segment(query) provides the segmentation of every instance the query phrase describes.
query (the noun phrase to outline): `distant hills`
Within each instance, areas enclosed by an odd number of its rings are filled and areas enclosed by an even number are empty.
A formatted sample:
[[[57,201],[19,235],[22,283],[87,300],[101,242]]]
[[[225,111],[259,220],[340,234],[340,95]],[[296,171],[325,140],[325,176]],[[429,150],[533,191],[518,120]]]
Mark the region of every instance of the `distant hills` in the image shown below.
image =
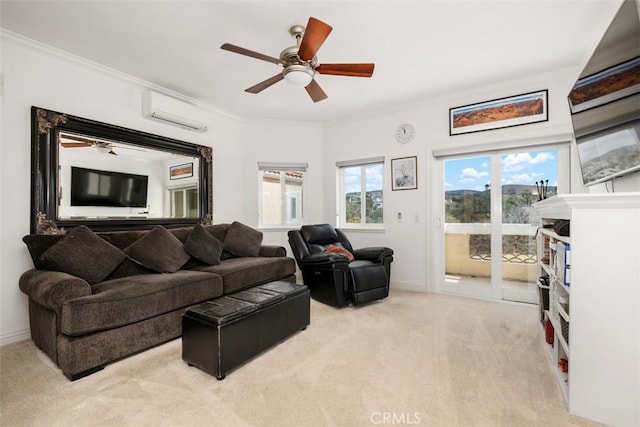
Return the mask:
[[[503,194],[513,194],[528,193],[538,195],[538,188],[534,185],[530,185],[511,184],[507,185],[503,185],[502,188]],[[479,194],[486,192],[483,190],[458,189],[460,190],[454,190],[446,191],[445,194],[448,197]],[[556,186],[549,185],[547,189],[548,195],[556,194],[557,192]]]

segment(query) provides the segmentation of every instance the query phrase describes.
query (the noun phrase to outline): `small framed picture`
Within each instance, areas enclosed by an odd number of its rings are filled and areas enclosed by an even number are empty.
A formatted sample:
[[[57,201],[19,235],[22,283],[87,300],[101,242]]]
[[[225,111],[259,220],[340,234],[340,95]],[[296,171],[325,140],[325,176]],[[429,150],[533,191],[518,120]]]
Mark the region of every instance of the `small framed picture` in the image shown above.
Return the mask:
[[[193,163],[187,163],[179,165],[170,166],[170,180],[182,179],[194,176],[193,175]]]
[[[403,158],[391,159],[392,190],[406,190],[417,189],[417,156],[407,157]]]

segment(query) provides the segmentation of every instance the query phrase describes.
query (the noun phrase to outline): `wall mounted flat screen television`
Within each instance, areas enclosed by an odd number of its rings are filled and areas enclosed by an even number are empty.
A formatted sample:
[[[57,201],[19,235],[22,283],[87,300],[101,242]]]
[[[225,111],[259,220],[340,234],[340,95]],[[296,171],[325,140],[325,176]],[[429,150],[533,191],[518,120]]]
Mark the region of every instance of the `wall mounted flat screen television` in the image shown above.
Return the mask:
[[[588,186],[603,182],[640,170],[640,120],[633,120],[601,131],[592,133],[576,138],[578,152],[584,185]]]
[[[148,176],[83,168],[71,166],[71,206],[141,207],[147,207]]]
[[[617,13],[579,76],[568,97],[569,105],[584,186],[588,186],[613,180],[626,175],[640,171],[640,43],[640,28],[639,3],[635,0],[623,0]],[[636,180],[632,178],[624,183]]]

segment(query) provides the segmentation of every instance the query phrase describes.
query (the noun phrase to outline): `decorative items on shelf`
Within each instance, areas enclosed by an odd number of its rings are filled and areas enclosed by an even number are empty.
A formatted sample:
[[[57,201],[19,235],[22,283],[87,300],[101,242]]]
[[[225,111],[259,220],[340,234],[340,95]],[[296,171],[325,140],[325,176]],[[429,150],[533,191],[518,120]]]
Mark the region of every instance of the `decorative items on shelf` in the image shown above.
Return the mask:
[[[562,358],[558,360],[558,365],[562,372],[564,373],[568,373],[568,367],[569,363],[567,359]]]
[[[548,186],[548,178],[547,180],[543,180],[537,181],[535,182],[538,193],[538,202],[547,198]]]

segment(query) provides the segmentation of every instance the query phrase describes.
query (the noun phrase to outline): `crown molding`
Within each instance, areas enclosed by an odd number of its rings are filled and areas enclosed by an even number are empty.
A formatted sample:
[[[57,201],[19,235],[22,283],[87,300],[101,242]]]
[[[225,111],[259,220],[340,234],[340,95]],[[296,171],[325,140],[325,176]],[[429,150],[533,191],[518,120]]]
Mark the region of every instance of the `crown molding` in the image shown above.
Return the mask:
[[[99,72],[110,77],[118,79],[145,89],[150,89],[181,100],[220,116],[239,121],[243,120],[242,117],[229,113],[200,100],[123,72],[77,55],[2,28],[0,32],[3,42],[6,39],[26,47],[61,59],[91,70]]]

